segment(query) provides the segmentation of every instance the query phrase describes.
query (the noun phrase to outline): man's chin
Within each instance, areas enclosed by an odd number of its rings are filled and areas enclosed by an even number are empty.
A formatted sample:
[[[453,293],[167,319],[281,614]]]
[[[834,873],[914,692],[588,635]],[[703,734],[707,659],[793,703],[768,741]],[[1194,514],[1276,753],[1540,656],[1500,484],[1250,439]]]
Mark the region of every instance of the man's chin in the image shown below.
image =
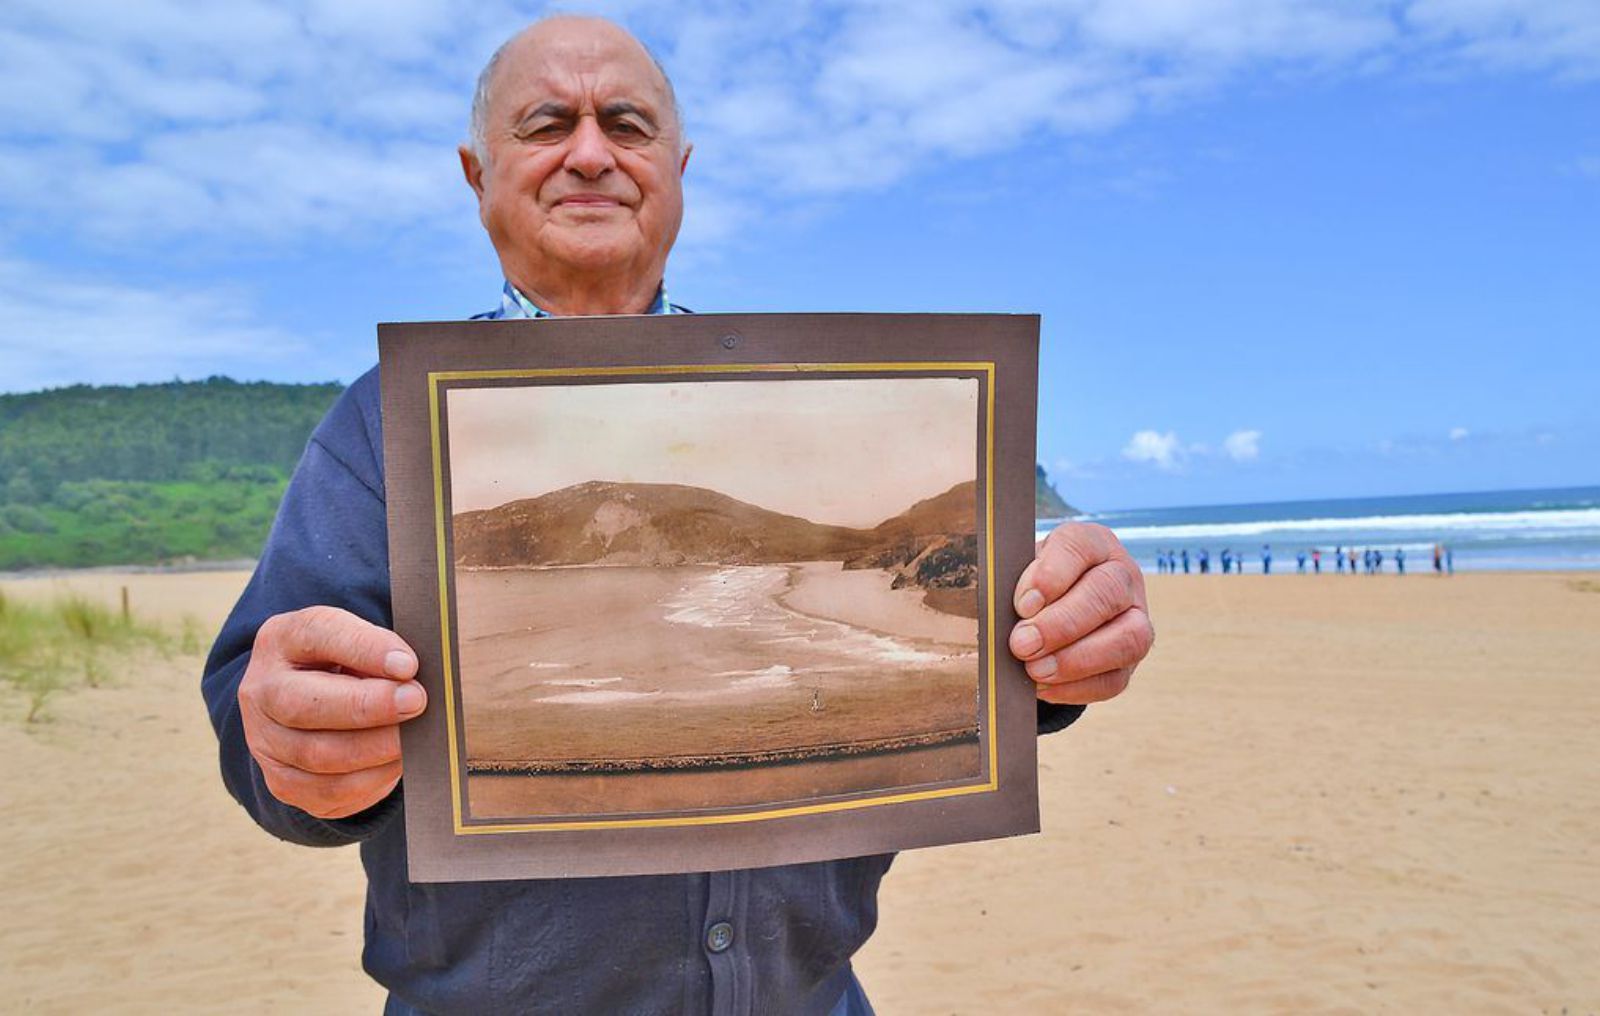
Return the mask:
[[[574,267],[592,271],[603,271],[609,268],[620,268],[636,263],[643,252],[638,233],[631,229],[624,229],[611,225],[594,224],[580,228],[561,230],[559,234],[548,239],[547,248],[551,256]]]

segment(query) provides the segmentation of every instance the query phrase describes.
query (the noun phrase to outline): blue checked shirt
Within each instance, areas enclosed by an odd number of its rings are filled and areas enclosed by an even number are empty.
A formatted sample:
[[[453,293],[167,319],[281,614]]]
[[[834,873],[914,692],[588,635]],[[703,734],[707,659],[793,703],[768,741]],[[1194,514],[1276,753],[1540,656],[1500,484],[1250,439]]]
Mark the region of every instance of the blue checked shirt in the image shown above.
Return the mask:
[[[500,306],[493,310],[472,316],[472,320],[539,319],[554,316],[534,303],[507,280],[503,287]],[[688,309],[671,303],[664,282],[658,288],[655,298],[646,313],[651,314],[676,314],[691,313]]]

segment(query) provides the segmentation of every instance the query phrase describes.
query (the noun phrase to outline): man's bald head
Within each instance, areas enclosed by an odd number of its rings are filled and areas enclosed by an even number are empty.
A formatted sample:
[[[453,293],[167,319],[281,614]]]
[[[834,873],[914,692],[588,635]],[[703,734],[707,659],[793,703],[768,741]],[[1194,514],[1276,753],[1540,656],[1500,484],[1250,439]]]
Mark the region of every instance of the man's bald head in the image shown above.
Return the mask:
[[[569,37],[576,32],[615,34],[626,38],[653,65],[670,104],[680,151],[686,146],[682,113],[673,85],[662,63],[650,49],[623,27],[605,18],[581,15],[552,15],[533,23],[507,40],[491,55],[478,76],[471,106],[469,126],[469,144],[481,161],[488,155],[485,141],[489,108],[496,75],[505,56],[513,50],[527,46],[536,48],[541,40],[553,40]]]
[[[509,40],[484,69],[474,102],[471,144],[459,150],[465,178],[477,196],[480,216],[508,280],[542,308],[557,314],[640,313],[651,304],[682,219],[682,175],[691,151],[683,137],[670,82],[643,44],[616,24],[600,18],[563,16],[542,20]]]

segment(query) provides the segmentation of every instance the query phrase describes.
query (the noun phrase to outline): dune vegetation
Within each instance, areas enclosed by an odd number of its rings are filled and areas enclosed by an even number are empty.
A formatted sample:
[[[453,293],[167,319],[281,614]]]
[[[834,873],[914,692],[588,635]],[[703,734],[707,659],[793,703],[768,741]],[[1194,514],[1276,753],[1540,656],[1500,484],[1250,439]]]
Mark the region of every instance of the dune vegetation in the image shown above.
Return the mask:
[[[113,679],[117,662],[133,652],[198,652],[201,646],[197,624],[185,623],[177,633],[141,619],[128,611],[121,611],[73,593],[43,602],[23,601],[0,592],[0,687],[21,697],[24,723],[32,724],[45,720],[47,702],[59,692],[76,687],[97,687]]]

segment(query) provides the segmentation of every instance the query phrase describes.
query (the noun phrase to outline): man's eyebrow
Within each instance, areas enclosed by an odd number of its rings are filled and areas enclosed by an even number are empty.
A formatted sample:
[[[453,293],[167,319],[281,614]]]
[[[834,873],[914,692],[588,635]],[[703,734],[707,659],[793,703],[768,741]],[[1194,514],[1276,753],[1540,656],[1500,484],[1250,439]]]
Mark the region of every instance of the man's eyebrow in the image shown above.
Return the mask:
[[[647,109],[627,100],[617,100],[604,104],[599,111],[601,115],[610,118],[630,114],[637,116],[653,129],[659,127],[654,115]]]
[[[518,123],[540,116],[548,116],[556,118],[572,117],[574,111],[572,106],[559,101],[547,101],[535,107],[528,109],[518,118]]]

